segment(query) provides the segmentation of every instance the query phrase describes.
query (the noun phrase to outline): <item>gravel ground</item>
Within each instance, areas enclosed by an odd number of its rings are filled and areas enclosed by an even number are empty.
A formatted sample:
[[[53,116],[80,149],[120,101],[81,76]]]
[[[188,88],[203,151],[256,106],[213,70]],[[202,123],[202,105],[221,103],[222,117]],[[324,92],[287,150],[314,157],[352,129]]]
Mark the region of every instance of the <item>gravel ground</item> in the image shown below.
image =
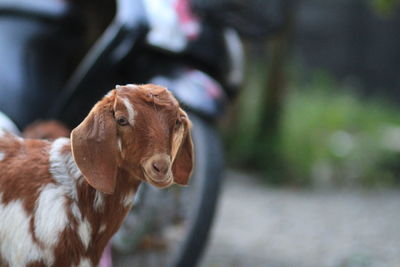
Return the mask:
[[[400,267],[400,191],[391,190],[379,191],[344,190],[335,191],[331,190],[297,190],[269,188],[259,184],[253,178],[234,172],[227,172],[224,189],[210,242],[200,267],[243,267],[274,266],[319,267],[323,266],[332,267],[357,267],[361,266],[386,267]]]

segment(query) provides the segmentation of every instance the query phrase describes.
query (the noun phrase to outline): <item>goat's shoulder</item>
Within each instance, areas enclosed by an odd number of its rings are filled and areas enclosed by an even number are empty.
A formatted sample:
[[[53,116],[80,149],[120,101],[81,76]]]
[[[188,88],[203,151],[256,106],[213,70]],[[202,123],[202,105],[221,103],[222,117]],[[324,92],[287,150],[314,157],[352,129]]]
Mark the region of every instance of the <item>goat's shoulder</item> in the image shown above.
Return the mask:
[[[40,172],[40,165],[48,161],[48,151],[50,147],[50,142],[43,140],[27,139],[23,139],[19,137],[9,133],[5,132],[2,133],[0,129],[0,164],[2,171],[0,175],[3,174],[7,170],[15,170],[16,174],[18,174],[17,170],[28,169],[33,168]]]
[[[50,183],[55,183],[49,170],[49,159],[48,152],[51,146],[50,142],[42,140],[23,139],[8,133],[3,132],[3,136],[0,136],[0,193],[2,197],[1,202],[5,204],[18,199],[23,201],[25,207],[28,211],[32,210],[34,201],[37,198],[41,188]]]

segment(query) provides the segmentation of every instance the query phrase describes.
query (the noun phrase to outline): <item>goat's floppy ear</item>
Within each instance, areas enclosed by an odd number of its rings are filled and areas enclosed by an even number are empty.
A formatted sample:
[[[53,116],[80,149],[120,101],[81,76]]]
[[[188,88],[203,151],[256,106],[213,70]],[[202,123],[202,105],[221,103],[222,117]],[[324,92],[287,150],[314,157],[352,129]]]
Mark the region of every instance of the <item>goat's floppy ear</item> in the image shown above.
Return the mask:
[[[192,172],[194,163],[194,157],[193,144],[191,136],[191,124],[185,112],[181,110],[182,115],[184,116],[183,123],[184,129],[182,138],[179,138],[182,140],[179,147],[175,158],[173,162],[172,169],[173,174],[175,183],[181,185],[187,185],[189,181],[190,176]]]
[[[114,192],[117,174],[117,160],[118,156],[117,133],[115,121],[112,112],[112,105],[99,102],[91,111],[84,121],[73,130],[71,134],[72,151],[75,162],[89,184],[96,189],[104,193],[110,194]]]

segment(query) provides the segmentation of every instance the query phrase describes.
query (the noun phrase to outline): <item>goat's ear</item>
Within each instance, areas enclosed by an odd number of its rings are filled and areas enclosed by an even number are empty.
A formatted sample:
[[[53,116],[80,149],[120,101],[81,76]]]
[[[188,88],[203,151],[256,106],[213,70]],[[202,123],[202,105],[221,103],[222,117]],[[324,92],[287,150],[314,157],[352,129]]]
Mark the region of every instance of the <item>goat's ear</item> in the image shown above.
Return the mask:
[[[181,111],[184,117],[183,122],[184,127],[184,131],[182,141],[178,150],[175,158],[173,162],[172,169],[173,174],[175,183],[181,185],[187,185],[193,169],[194,161],[194,155],[193,144],[191,136],[191,124],[185,112],[182,109]]]
[[[115,121],[112,112],[112,104],[105,105],[99,102],[91,111],[84,121],[73,130],[71,134],[72,151],[75,162],[89,184],[96,189],[104,193],[110,194],[114,192],[116,181],[118,164],[117,160],[118,156],[117,133]]]

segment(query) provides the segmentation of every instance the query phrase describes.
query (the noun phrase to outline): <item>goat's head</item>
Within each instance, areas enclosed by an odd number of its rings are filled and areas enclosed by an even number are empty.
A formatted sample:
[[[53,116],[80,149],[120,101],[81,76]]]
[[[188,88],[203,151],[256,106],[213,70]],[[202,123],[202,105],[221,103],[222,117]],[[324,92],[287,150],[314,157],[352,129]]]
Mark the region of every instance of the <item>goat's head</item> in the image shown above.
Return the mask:
[[[114,90],[110,91],[103,99],[96,104],[82,123],[72,131],[71,138],[73,155],[76,163],[89,184],[95,188],[105,193],[113,193],[117,178],[118,168],[126,171],[133,177],[150,183],[158,187],[165,187],[175,183],[186,186],[193,167],[193,146],[190,133],[191,125],[187,115],[179,106],[178,102],[166,88],[150,84],[137,86],[135,85],[119,86]]]

